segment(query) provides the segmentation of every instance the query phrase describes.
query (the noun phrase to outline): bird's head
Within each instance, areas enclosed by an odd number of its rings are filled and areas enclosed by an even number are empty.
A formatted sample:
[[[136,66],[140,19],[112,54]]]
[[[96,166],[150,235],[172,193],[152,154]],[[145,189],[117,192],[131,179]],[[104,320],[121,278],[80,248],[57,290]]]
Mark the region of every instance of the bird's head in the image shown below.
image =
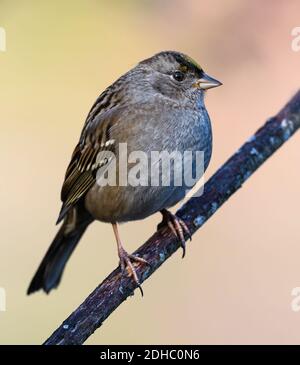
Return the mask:
[[[143,68],[147,79],[151,84],[155,91],[173,99],[180,99],[183,97],[194,98],[198,95],[202,95],[208,89],[222,85],[222,83],[206,74],[203,70],[201,66],[188,56],[178,52],[172,51],[165,51],[155,55],[152,57],[140,62],[139,67]]]

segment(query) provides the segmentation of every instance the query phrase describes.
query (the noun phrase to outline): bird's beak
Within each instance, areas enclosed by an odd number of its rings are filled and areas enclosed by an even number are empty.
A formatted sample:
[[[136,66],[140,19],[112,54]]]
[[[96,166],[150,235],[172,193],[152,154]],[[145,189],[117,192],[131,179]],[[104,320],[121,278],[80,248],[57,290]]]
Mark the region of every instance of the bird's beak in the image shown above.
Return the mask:
[[[199,89],[205,90],[216,87],[221,86],[222,84],[221,82],[211,77],[205,73],[203,73],[202,77],[193,84],[193,86]]]

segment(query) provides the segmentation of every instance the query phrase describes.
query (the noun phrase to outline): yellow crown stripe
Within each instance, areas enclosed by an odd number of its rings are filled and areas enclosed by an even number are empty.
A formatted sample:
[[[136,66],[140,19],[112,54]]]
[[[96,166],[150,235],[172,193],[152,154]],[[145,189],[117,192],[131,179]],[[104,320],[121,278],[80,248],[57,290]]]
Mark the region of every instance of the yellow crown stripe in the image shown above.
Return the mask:
[[[188,63],[192,64],[192,65],[200,70],[202,70],[202,67],[194,60],[190,57],[185,55],[184,54],[184,58]]]

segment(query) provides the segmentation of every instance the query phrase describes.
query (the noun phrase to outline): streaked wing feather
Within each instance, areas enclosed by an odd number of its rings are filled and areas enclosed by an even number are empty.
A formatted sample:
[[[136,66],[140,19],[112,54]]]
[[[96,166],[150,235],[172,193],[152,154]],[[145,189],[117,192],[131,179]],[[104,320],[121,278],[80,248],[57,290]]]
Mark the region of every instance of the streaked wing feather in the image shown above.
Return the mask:
[[[99,120],[96,127],[91,130],[87,128],[85,135],[81,137],[81,141],[77,145],[72,155],[71,160],[67,169],[61,193],[61,199],[63,204],[57,223],[59,223],[65,216],[69,209],[77,203],[79,199],[85,195],[88,190],[92,187],[96,180],[97,169],[110,162],[105,156],[105,152],[108,151],[113,152],[114,148],[114,141],[109,139],[109,133],[111,113],[108,113],[108,118]],[[101,152],[101,159],[97,158]]]

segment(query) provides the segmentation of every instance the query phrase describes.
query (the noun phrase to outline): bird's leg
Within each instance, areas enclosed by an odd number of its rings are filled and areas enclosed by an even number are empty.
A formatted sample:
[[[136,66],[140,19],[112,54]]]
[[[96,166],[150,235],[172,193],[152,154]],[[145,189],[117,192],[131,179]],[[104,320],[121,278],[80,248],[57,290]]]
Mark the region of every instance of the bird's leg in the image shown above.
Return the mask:
[[[116,223],[112,224],[117,243],[118,250],[118,254],[120,261],[120,266],[122,274],[122,275],[126,275],[126,270],[128,270],[129,274],[129,276],[132,276],[134,280],[141,292],[141,293],[143,297],[143,291],[141,287],[140,282],[138,278],[137,273],[134,267],[133,262],[139,263],[142,264],[149,264],[146,260],[137,256],[130,254],[128,254],[126,250],[123,248],[119,234],[118,229],[118,227]]]
[[[183,250],[183,254],[182,257],[184,257],[186,252],[185,245],[186,242],[185,237],[185,233],[191,241],[192,238],[191,233],[185,222],[174,214],[173,214],[166,209],[163,209],[160,211],[163,217],[162,222],[156,227],[160,229],[164,227],[169,227],[172,233],[176,236],[180,243]]]

